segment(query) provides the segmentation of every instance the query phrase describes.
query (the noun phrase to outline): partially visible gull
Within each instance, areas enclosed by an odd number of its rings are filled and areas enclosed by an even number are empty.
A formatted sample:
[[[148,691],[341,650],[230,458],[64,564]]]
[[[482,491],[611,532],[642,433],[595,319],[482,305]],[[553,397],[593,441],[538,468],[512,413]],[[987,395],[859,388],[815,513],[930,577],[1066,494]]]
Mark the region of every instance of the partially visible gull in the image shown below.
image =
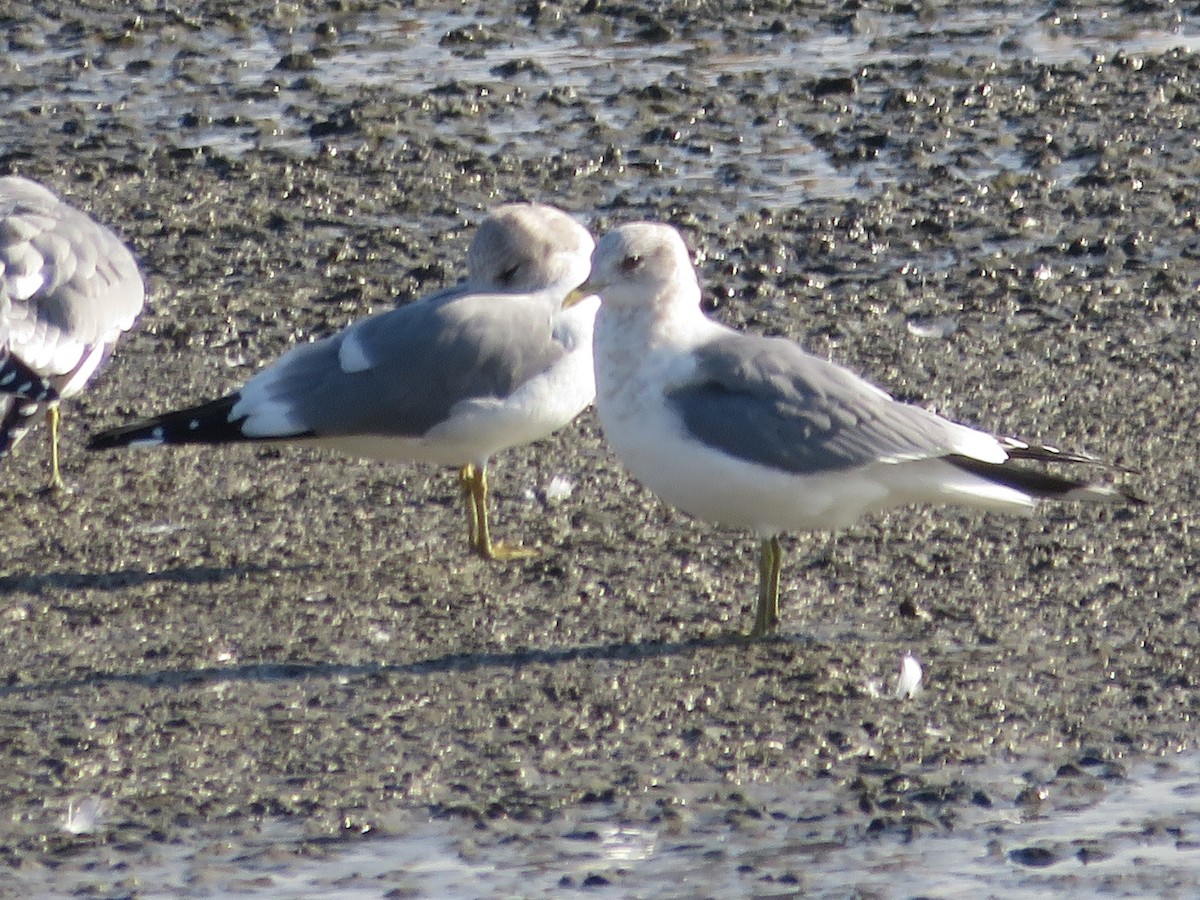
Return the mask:
[[[0,177],[0,314],[4,320],[4,350],[10,362],[14,358],[49,384],[52,393],[24,398],[11,394],[0,396],[0,453],[5,452],[25,434],[36,415],[44,411],[49,425],[51,488],[62,489],[58,450],[59,400],[79,393],[109,355],[119,336],[130,328],[145,302],[145,286],[133,255],[117,235],[33,181],[17,176]]]
[[[602,304],[596,320],[595,351],[598,414],[607,441],[630,472],[665,501],[701,519],[756,531],[761,540],[759,593],[752,635],[763,636],[775,630],[779,621],[780,533],[792,530],[835,530],[849,525],[865,513],[910,503],[944,503],[1026,514],[1042,499],[1121,500],[1125,495],[1113,488],[1012,465],[1014,460],[1095,463],[1092,458],[993,436],[896,400],[844,368],[811,355],[789,340],[741,333],[706,318],[700,307],[701,292],[683,240],[674,228],[661,224],[641,223],[623,226],[603,236],[593,256],[593,272],[578,294],[600,293]]]
[[[486,467],[491,455],[544,437],[568,423],[593,401],[595,390],[591,354],[592,329],[599,298],[590,298],[565,312],[562,299],[587,278],[594,241],[587,230],[564,212],[543,204],[510,204],[496,208],[481,225],[468,251],[468,281],[421,300],[362,319],[335,335],[294,347],[234,392],[214,401],[99,433],[92,438],[88,449],[167,444],[284,441],[327,447],[362,457],[430,462],[458,467],[468,515],[470,547],[488,560],[531,555],[525,548],[492,542],[488,520]]]

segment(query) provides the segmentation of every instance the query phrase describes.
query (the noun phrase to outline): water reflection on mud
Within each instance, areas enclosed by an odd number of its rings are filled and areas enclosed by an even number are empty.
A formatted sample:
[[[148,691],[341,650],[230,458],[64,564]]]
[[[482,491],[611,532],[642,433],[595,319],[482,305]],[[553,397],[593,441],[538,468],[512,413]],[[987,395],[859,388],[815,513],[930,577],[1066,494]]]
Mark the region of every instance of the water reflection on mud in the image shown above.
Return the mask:
[[[1118,766],[1095,764],[1032,767],[995,764],[961,770],[974,798],[948,816],[938,814],[936,792],[928,791],[927,816],[890,821],[877,810],[867,812],[853,788],[824,781],[731,788],[742,813],[692,818],[685,785],[677,785],[676,804],[650,822],[630,822],[612,804],[590,804],[568,812],[564,819],[540,826],[502,821],[476,825],[456,818],[429,818],[416,812],[396,811],[384,835],[343,841],[306,838],[301,821],[269,821],[249,837],[198,836],[192,842],[127,852],[85,835],[58,853],[57,868],[20,872],[20,882],[36,894],[48,887],[84,895],[142,884],[138,896],[251,896],[260,898],[417,896],[450,898],[559,896],[564,889],[588,888],[589,895],[621,897],[869,896],[966,896],[973,893],[1010,897],[1129,895],[1185,896],[1200,879],[1200,757],[1192,755],[1157,764],[1138,764],[1126,776]]]
[[[673,76],[712,88],[730,77],[755,77],[764,96],[794,82],[819,80],[836,93],[838,76],[850,79],[867,67],[943,61],[948,64],[1028,61],[1057,64],[1119,53],[1151,53],[1200,47],[1200,36],[1185,29],[1125,28],[1105,17],[1068,23],[1027,11],[966,8],[938,15],[936,21],[889,16],[886,28],[864,13],[852,29],[818,24],[807,34],[763,35],[751,46],[730,48],[717,35],[677,36],[658,44],[619,40],[588,30],[524,30],[495,37],[488,30],[488,17],[468,12],[415,17],[398,10],[344,18],[326,28],[229,25],[118,37],[62,32],[17,39],[1,65],[11,86],[0,94],[0,114],[8,97],[25,109],[31,104],[113,106],[148,129],[172,134],[177,147],[235,157],[255,149],[309,154],[337,144],[346,124],[336,116],[316,121],[309,113],[308,95],[349,92],[360,98],[342,111],[349,117],[379,89],[417,96],[450,90],[484,95],[514,91],[535,97],[574,91],[612,95],[598,116],[608,128],[644,127],[634,110],[616,99]],[[886,184],[886,177],[833,163],[782,115],[774,125],[730,134],[727,140],[689,146],[686,135],[664,146],[657,162],[684,192],[704,187],[714,176],[744,181],[743,205],[793,205],[805,198],[867,197]],[[510,103],[473,136],[486,149],[529,154],[544,153],[543,141],[527,139],[547,130],[538,104]],[[71,88],[66,94],[49,87],[62,79],[43,75],[46,69],[71,70]],[[1021,166],[994,160],[995,171]],[[752,174],[740,161],[755,160]]]

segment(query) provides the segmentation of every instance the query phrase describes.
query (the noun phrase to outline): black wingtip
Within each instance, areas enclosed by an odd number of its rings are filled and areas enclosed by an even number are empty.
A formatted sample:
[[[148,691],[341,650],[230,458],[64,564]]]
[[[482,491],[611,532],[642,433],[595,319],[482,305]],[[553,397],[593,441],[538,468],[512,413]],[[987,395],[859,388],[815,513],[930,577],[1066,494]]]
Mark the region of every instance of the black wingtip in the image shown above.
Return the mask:
[[[230,412],[240,397],[237,393],[204,404],[168,413],[97,433],[91,436],[85,448],[94,451],[128,447],[185,444],[220,444],[247,440],[241,429],[242,420],[230,421]]]
[[[1053,448],[1031,446],[1018,443],[1015,447],[1006,445],[1010,460],[1000,463],[993,463],[958,455],[946,456],[945,460],[959,468],[998,484],[1015,489],[1037,499],[1077,500],[1103,502],[1124,502],[1136,505],[1145,505],[1147,501],[1122,487],[1090,480],[1066,477],[1043,470],[1014,465],[1013,460],[1032,460],[1055,464],[1069,463],[1103,467],[1112,470],[1118,469],[1094,457],[1069,453]]]
[[[1136,474],[1137,470],[1101,459],[1086,453],[1063,450],[1054,446],[1031,444],[1014,437],[998,438],[1011,460],[1027,460],[1053,464],[1079,464],[1097,467],[1125,474]]]
[[[59,399],[58,393],[49,382],[12,353],[0,350],[0,393],[8,394],[24,400],[42,403],[51,403]]]

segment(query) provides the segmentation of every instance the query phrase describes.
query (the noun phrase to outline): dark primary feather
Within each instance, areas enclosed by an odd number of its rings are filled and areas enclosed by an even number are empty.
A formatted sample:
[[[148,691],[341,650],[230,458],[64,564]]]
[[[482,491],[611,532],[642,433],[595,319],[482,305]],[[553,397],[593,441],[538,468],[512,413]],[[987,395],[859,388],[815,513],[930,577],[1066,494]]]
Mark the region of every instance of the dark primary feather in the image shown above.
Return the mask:
[[[13,354],[0,345],[0,393],[16,398],[38,402],[51,402],[57,399],[57,394],[50,383]]]
[[[1025,445],[1023,449],[1015,451],[1008,462],[990,463],[958,455],[944,456],[945,461],[997,484],[1012,488],[1039,499],[1071,499],[1073,494],[1076,498],[1114,499],[1119,497],[1136,504],[1144,504],[1144,500],[1123,488],[1100,484],[1084,479],[1070,478],[1042,470],[1014,465],[1012,460],[1031,459],[1051,463],[1073,463],[1113,468],[1090,456],[1060,452],[1056,449]]]
[[[952,450],[948,424],[922,409],[897,403],[845,369],[808,354],[788,340],[748,335],[728,335],[698,350],[694,375],[689,383],[667,391],[667,398],[692,436],[736,458],[795,474],[849,470],[884,459],[937,457]]]
[[[1030,460],[1052,464],[1072,463],[1099,467],[1119,472],[1134,473],[1133,469],[1111,463],[1086,453],[1067,451],[1052,446],[1031,444],[1016,438],[1004,437],[999,439],[1011,460]]]
[[[25,433],[44,406],[57,400],[59,396],[49,381],[37,373],[16,356],[6,350],[0,341],[0,455],[5,455]]]
[[[183,444],[187,443],[216,444],[247,440],[241,431],[241,421],[230,422],[229,414],[239,395],[235,393],[207,403],[139,421],[129,425],[103,431],[93,435],[86,445],[89,450],[111,449],[125,447],[135,443]]]

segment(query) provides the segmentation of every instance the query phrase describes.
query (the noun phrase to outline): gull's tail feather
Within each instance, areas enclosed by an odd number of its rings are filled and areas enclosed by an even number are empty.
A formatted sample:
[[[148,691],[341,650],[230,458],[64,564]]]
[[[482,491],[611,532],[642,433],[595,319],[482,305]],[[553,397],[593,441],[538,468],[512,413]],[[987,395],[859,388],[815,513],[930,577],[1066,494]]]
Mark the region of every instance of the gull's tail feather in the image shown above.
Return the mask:
[[[218,444],[251,440],[242,431],[243,418],[231,420],[231,411],[241,395],[235,393],[211,402],[149,418],[123,426],[94,434],[86,445],[89,450],[115,449],[130,446],[151,446],[185,444]]]
[[[1093,457],[1080,454],[1067,453],[1051,447],[1040,447],[1014,442],[1004,446],[1011,459],[1002,463],[990,463],[964,456],[953,455],[942,458],[954,466],[991,482],[1025,494],[1034,499],[1074,500],[1098,502],[1130,502],[1140,504],[1146,502],[1123,488],[1093,481],[1066,477],[1042,470],[1013,465],[1013,460],[1034,460],[1051,463],[1076,463],[1114,468]]]

